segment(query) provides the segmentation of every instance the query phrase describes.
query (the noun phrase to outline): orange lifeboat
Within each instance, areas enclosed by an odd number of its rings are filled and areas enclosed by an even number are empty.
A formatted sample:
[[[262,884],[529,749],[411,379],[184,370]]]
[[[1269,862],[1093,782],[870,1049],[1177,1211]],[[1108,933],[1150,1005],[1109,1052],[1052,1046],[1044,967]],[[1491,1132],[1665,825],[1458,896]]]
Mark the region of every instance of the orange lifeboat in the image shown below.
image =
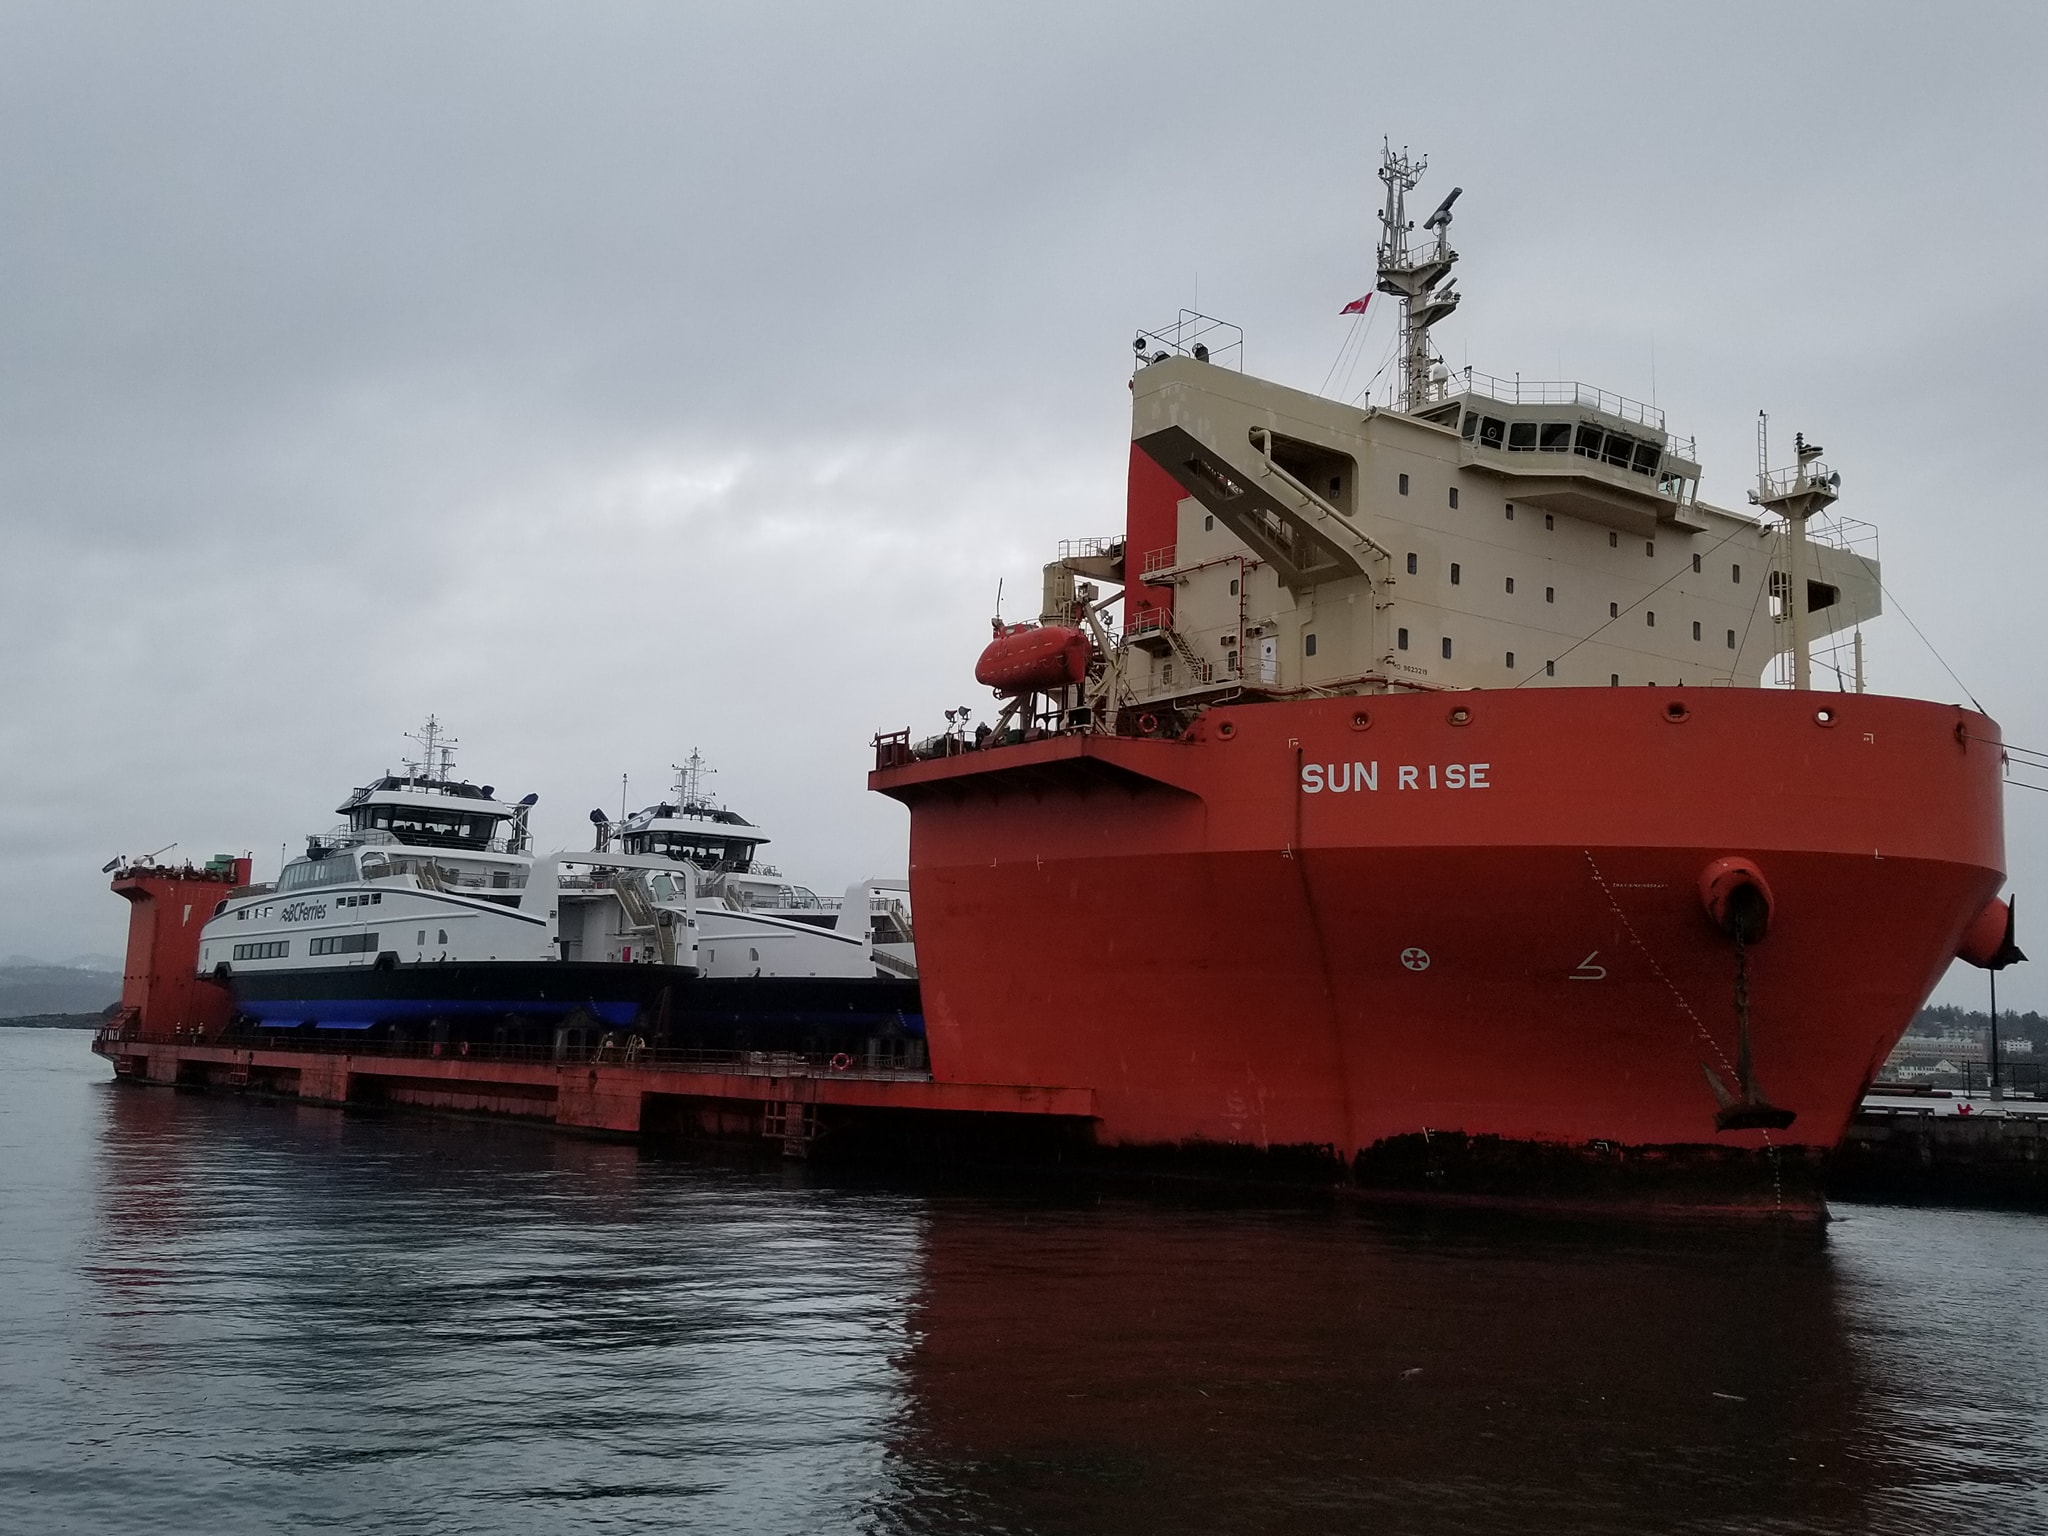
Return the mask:
[[[974,671],[977,682],[1009,696],[1038,691],[1053,691],[1084,681],[1093,647],[1085,631],[1065,626],[1014,625],[1000,631],[981,654]]]

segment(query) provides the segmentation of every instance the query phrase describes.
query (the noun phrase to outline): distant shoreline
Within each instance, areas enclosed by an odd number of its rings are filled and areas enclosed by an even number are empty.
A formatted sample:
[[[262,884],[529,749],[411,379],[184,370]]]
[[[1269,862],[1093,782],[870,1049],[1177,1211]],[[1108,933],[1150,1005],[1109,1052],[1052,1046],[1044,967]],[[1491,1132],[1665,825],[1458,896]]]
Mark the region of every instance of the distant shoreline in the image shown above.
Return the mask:
[[[6,1018],[0,1018],[0,1028],[95,1030],[107,1022],[105,1014],[96,1012],[79,1014],[43,1014]]]

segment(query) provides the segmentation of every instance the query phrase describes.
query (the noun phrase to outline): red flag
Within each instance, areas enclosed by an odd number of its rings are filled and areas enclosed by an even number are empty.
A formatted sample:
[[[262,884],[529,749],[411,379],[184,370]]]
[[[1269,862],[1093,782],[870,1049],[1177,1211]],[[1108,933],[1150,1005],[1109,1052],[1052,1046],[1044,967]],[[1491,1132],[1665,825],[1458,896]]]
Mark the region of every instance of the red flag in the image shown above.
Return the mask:
[[[1373,295],[1369,293],[1355,300],[1348,304],[1340,311],[1340,315],[1352,315],[1365,313],[1370,300]]]

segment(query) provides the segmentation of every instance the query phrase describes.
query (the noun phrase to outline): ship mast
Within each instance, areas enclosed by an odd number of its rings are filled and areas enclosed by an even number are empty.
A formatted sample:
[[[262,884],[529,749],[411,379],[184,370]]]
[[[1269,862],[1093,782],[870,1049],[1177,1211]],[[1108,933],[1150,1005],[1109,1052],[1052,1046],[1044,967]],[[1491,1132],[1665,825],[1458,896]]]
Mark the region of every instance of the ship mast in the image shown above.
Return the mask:
[[[1759,470],[1757,490],[1750,495],[1752,503],[1784,519],[1787,537],[1787,565],[1783,598],[1791,648],[1794,690],[1805,691],[1811,688],[1811,668],[1806,635],[1806,618],[1809,598],[1805,579],[1808,518],[1829,508],[1838,497],[1841,477],[1819,461],[1824,450],[1795,433],[1795,467],[1775,472],[1770,469],[1766,414],[1759,412]],[[1858,692],[1862,689],[1859,633]]]
[[[683,764],[671,766],[676,775],[674,787],[679,806],[684,809],[709,808],[708,791],[705,782],[717,771],[708,767],[699,750],[693,747],[693,751]]]
[[[453,782],[452,764],[455,747],[460,743],[446,735],[436,716],[431,714],[417,733],[407,733],[407,739],[418,742],[422,750],[422,760],[407,761],[404,765],[413,777]]]
[[[1397,296],[1401,302],[1402,410],[1416,410],[1434,394],[1429,329],[1455,309],[1462,297],[1446,282],[1458,257],[1447,241],[1452,208],[1463,189],[1456,186],[1422,225],[1433,237],[1418,245],[1410,242],[1414,226],[1405,215],[1405,196],[1415,188],[1427,166],[1427,157],[1411,159],[1406,149],[1397,154],[1383,144],[1383,164],[1378,173],[1386,188],[1386,206],[1379,216],[1383,229],[1377,252],[1377,290]]]

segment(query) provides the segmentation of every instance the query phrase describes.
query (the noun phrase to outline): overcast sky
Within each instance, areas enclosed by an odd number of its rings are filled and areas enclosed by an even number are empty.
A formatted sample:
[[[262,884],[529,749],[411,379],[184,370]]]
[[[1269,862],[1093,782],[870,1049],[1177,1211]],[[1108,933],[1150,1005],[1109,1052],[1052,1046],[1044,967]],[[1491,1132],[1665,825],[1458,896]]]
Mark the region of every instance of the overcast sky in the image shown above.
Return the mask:
[[[97,869],[114,852],[255,850],[265,872],[436,711],[461,741],[458,769],[513,795],[538,790],[542,842],[582,844],[590,807],[656,799],[674,762],[701,746],[727,802],[770,830],[779,863],[823,889],[904,867],[905,813],[863,789],[871,734],[988,701],[970,679],[1000,577],[1025,614],[1054,540],[1121,529],[1129,335],[1191,303],[1245,326],[1250,371],[1316,389],[1347,335],[1337,309],[1370,287],[1380,136],[1430,154],[1424,199],[1456,185],[1465,306],[1437,335],[1454,365],[1584,380],[1658,402],[1703,451],[1706,498],[1741,504],[1758,408],[1823,442],[1846,481],[1841,511],[1879,525],[1887,586],[2015,743],[2048,749],[2042,682],[2044,325],[2043,12],[2028,6],[1019,6],[31,4],[0,2],[0,718],[0,955],[119,954],[126,920]],[[1895,611],[1867,628],[1873,687],[1949,700],[1960,691]],[[2011,886],[2048,915],[2048,794],[2009,793]],[[2000,1001],[2048,1007],[2047,963],[2010,973]],[[1939,995],[1981,1004],[1982,977],[1968,972]],[[2048,922],[2021,933],[2048,962]]]

